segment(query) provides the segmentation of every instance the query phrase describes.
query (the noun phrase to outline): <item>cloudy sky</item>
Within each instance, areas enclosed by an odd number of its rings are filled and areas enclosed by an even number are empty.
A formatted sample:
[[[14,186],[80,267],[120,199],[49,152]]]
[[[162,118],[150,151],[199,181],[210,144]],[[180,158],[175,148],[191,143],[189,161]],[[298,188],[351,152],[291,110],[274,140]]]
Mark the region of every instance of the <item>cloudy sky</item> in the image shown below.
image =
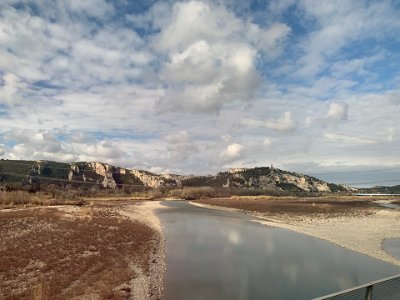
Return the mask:
[[[232,167],[274,165],[280,168],[315,175],[331,181],[356,185],[400,184],[400,1],[320,0],[237,1],[233,0],[210,1],[2,0],[0,6],[0,157],[11,159],[43,159],[61,161],[101,161],[121,166],[185,174],[209,174]]]

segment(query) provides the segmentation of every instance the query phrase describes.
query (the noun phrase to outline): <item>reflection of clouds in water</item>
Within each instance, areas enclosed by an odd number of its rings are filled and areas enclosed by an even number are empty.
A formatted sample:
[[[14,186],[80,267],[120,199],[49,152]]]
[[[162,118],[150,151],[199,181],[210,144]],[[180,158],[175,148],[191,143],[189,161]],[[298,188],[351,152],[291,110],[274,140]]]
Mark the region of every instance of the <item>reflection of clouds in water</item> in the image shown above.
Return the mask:
[[[240,244],[242,240],[241,236],[238,231],[230,230],[228,233],[228,239],[231,244],[236,244],[234,245]]]
[[[265,242],[265,244],[266,252],[271,255],[275,252],[275,247],[276,249],[275,242],[271,239],[267,239]]]
[[[341,276],[338,276],[337,279],[337,283],[341,290],[347,289],[350,287],[356,286],[359,284],[357,279],[356,277],[345,274],[341,274]]]
[[[295,283],[298,281],[300,273],[301,273],[301,268],[298,263],[297,263],[293,261],[291,262],[285,262],[285,263],[282,268],[282,272],[288,280],[289,280],[293,283]]]

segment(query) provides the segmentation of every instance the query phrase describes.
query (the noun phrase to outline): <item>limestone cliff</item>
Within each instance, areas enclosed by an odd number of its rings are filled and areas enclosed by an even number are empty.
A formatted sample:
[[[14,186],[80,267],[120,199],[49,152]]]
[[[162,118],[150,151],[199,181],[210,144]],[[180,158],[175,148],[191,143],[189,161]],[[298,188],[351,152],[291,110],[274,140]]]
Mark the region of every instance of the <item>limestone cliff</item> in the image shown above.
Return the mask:
[[[145,187],[153,188],[168,187],[193,187],[206,186],[220,188],[232,188],[261,189],[274,191],[295,192],[322,192],[327,193],[337,191],[348,191],[352,189],[345,186],[327,183],[314,177],[278,169],[273,167],[239,168],[233,168],[215,175],[197,176],[185,176],[173,174],[157,174],[143,170],[116,167],[106,163],[96,162],[85,162],[63,163],[48,161],[28,161],[0,160],[0,184],[17,183],[23,186],[27,184],[35,184],[48,183],[63,185],[68,182],[74,187],[89,187],[93,186],[110,189],[124,189],[128,192],[141,190]]]

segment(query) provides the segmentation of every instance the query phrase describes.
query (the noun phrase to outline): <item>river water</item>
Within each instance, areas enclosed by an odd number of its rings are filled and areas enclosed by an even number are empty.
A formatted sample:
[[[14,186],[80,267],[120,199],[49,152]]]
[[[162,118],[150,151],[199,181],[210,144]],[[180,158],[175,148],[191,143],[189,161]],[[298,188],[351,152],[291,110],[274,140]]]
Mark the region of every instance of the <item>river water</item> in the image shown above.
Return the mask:
[[[167,272],[166,281],[165,300],[194,299],[309,299],[400,273],[400,268],[343,248],[321,240],[287,230],[266,226],[252,221],[251,217],[235,212],[224,212],[197,207],[183,201],[163,202],[164,208],[157,211],[163,225],[166,239]]]
[[[388,253],[394,257],[400,260],[400,238],[393,238],[389,239],[385,239],[383,242],[383,249]]]

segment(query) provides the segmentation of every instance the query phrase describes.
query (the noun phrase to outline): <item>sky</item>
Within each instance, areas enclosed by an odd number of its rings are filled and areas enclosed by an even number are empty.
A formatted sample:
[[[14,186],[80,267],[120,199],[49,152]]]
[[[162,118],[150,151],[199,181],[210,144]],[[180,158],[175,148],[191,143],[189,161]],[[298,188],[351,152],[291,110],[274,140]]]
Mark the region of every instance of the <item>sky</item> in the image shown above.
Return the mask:
[[[232,167],[274,166],[283,169],[313,175],[325,180],[357,186],[400,185],[400,1],[322,0],[237,1],[233,0],[208,1],[2,0],[0,6],[0,157],[11,159],[51,160],[67,162],[82,161],[100,161],[123,167],[146,169],[157,173],[199,174],[214,174]]]

